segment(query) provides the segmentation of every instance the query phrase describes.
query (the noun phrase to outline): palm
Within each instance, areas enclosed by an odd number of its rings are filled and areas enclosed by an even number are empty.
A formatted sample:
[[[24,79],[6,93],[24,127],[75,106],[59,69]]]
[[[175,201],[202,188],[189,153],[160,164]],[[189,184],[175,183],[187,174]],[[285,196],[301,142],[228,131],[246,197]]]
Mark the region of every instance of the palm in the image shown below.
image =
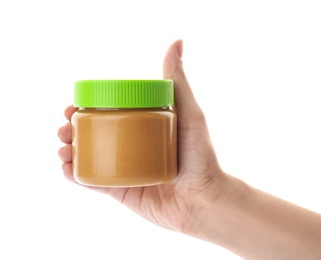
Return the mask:
[[[114,197],[128,207],[140,215],[154,223],[166,228],[173,228],[177,229],[178,223],[173,223],[174,216],[183,214],[180,209],[180,207],[177,202],[180,196],[175,194],[175,185],[163,185],[161,186],[138,187],[128,188],[101,188],[100,192],[101,191],[106,193]]]
[[[156,224],[165,228],[182,231],[189,228],[187,223],[191,223],[191,212],[198,212],[196,202],[200,196],[204,196],[204,191],[212,178],[213,178],[212,174],[205,174],[201,172],[193,172],[193,169],[202,169],[201,162],[200,160],[196,158],[188,163],[187,168],[192,170],[188,172],[179,172],[177,179],[172,183],[154,186],[123,188],[99,188],[91,187],[91,189],[110,195],[115,198],[129,208],[143,217]]]

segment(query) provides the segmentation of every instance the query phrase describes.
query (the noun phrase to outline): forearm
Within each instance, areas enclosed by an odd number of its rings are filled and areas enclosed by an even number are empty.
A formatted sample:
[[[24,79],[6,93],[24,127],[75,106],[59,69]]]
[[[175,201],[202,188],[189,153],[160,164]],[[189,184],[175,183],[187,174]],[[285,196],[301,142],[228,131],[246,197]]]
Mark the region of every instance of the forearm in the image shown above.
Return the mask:
[[[247,259],[321,259],[321,215],[297,206],[282,200],[258,190],[233,177],[226,176],[224,183],[221,187],[223,191],[220,196],[213,200],[208,202],[212,207],[208,210],[205,209],[200,216],[201,220],[197,230],[192,235],[219,245]]]

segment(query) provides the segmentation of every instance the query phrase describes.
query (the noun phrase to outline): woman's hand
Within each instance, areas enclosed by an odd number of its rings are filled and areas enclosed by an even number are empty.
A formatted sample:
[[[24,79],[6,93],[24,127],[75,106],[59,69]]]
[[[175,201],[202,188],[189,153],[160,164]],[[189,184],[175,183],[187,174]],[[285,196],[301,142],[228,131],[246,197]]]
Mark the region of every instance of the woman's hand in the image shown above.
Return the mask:
[[[198,221],[196,221],[197,215],[201,213],[203,206],[200,202],[204,200],[208,197],[214,198],[219,191],[224,178],[224,174],[219,167],[214,150],[212,145],[203,113],[196,101],[184,73],[181,57],[183,49],[182,41],[177,41],[171,45],[164,59],[163,72],[165,79],[173,79],[175,88],[175,108],[178,115],[178,153],[179,169],[177,178],[173,182],[163,185],[142,187],[126,188],[102,188],[88,187],[91,189],[105,193],[112,196],[137,213],[158,225],[166,228],[186,233],[189,233],[196,228]],[[65,111],[65,115],[68,121],[66,125],[59,129],[58,134],[60,138],[66,145],[60,149],[59,154],[63,163],[63,171],[68,180],[75,182],[72,171],[71,152],[71,116],[78,110],[70,105]]]

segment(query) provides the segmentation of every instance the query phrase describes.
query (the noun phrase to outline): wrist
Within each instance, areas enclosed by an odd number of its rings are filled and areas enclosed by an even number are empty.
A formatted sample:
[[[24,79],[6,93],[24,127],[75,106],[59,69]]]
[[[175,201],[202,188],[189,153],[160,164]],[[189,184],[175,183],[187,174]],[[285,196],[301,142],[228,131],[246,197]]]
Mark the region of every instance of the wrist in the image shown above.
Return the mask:
[[[235,242],[231,236],[231,229],[230,222],[235,220],[237,217],[237,211],[238,207],[242,207],[251,192],[251,187],[239,179],[224,173],[223,173],[219,179],[213,180],[210,184],[209,192],[202,197],[201,202],[201,206],[193,224],[191,229],[183,233],[192,236],[229,248]]]

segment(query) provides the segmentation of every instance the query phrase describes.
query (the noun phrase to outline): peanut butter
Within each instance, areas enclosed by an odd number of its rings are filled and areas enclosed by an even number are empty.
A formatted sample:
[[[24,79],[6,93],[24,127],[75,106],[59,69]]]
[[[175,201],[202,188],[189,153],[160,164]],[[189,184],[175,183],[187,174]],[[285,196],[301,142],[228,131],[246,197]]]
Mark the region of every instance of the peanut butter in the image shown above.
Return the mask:
[[[177,122],[176,113],[172,110],[173,100],[173,84],[171,80],[144,81],[85,81],[77,82],[74,90],[80,92],[80,97],[75,97],[75,106],[82,107],[72,116],[72,149],[73,173],[77,182],[85,185],[105,187],[112,186],[123,187],[154,185],[165,183],[174,179],[177,174]],[[91,100],[86,104],[88,98]]]

